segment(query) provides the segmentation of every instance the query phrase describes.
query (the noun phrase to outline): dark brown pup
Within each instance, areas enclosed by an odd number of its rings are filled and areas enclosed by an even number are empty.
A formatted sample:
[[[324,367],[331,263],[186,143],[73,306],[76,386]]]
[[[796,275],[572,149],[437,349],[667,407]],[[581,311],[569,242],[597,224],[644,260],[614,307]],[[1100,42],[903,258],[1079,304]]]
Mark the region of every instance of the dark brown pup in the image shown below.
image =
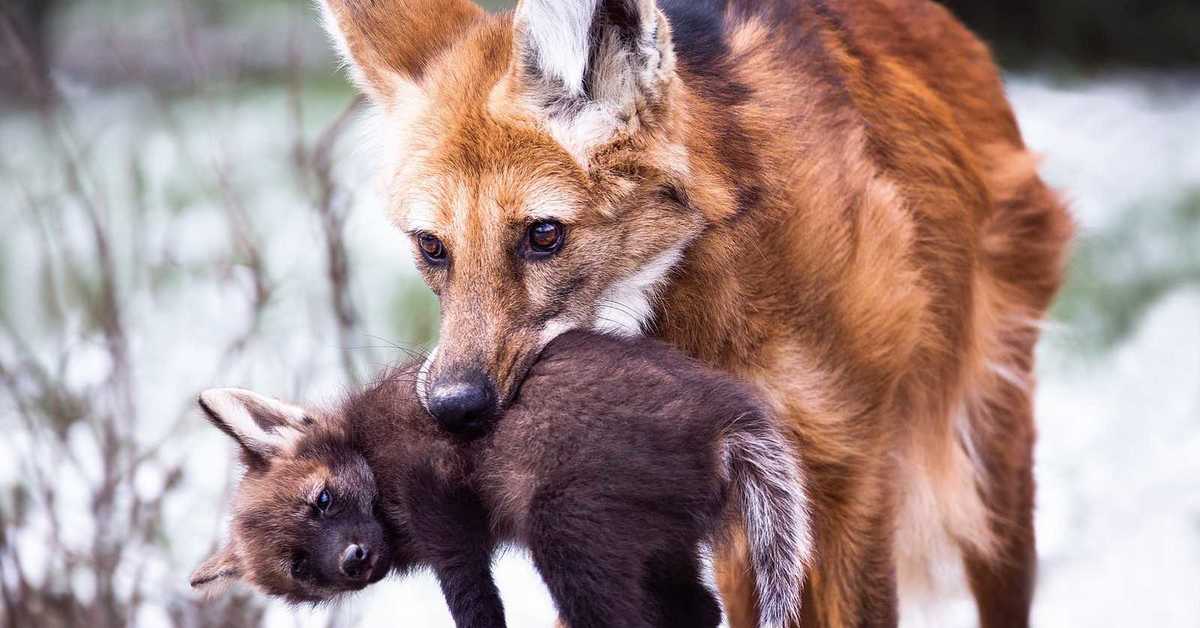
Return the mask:
[[[738,520],[746,529],[764,625],[781,626],[797,617],[811,545],[805,494],[792,450],[750,388],[656,341],[570,332],[549,344],[527,376],[513,404],[488,432],[469,437],[451,435],[437,426],[415,396],[417,363],[394,369],[329,410],[309,410],[238,389],[209,390],[199,399],[211,422],[240,442],[246,472],[234,496],[230,539],[192,576],[192,585],[204,589],[242,579],[265,592],[296,602],[320,603],[393,574],[430,566],[437,575],[458,627],[504,626],[501,601],[490,574],[491,555],[499,544],[527,546],[562,616],[572,628],[661,626],[716,627],[721,617],[719,604],[703,582],[700,558],[705,545],[724,542],[730,524]]]

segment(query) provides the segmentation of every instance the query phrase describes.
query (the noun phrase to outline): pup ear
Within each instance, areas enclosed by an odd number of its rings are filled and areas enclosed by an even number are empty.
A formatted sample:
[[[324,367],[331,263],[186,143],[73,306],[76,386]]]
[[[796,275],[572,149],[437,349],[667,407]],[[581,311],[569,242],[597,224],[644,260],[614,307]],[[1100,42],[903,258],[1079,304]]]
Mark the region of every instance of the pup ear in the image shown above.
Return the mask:
[[[238,580],[242,579],[242,572],[239,558],[231,543],[224,547],[204,561],[192,574],[190,580],[190,585],[206,597],[211,597],[222,593]]]
[[[483,10],[469,0],[320,0],[324,25],[339,52],[350,68],[355,81],[376,103],[385,107],[391,105],[394,97],[406,84],[420,80],[429,62],[460,37],[473,22],[485,14]]]
[[[209,420],[217,427],[232,437],[242,446],[249,463],[261,462],[286,450],[298,440],[311,422],[303,408],[247,390],[234,388],[208,389],[199,395],[198,402]]]
[[[675,58],[669,24],[653,0],[521,0],[514,17],[516,60],[525,83],[539,84],[540,101],[557,103],[558,115],[577,114],[581,105],[598,104],[619,121],[638,112],[639,104],[658,102],[663,96],[665,86],[674,74]]]

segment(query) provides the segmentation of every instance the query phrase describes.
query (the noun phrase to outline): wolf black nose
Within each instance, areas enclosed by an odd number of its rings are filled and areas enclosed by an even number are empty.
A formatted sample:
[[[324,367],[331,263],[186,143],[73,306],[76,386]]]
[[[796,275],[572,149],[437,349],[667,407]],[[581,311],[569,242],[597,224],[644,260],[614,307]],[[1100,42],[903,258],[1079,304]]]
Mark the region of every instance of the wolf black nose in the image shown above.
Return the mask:
[[[352,578],[357,578],[363,575],[368,564],[369,557],[369,550],[364,546],[357,544],[351,544],[344,550],[339,567],[341,572],[346,576]]]
[[[497,396],[494,388],[487,377],[480,373],[470,373],[461,380],[436,383],[430,390],[428,397],[428,409],[443,429],[453,433],[460,433],[479,429],[483,427],[496,411],[497,403]]]

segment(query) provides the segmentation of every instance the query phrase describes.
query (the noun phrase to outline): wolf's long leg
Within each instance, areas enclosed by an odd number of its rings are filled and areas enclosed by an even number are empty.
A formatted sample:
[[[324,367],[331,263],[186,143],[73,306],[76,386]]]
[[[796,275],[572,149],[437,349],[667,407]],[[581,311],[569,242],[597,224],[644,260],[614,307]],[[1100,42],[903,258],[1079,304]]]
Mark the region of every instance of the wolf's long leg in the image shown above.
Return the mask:
[[[989,522],[995,544],[992,556],[983,556],[964,547],[964,561],[969,583],[976,599],[982,628],[1021,628],[1029,625],[1037,564],[1033,516],[1034,501],[1033,454],[1034,426],[1031,391],[1005,385],[989,397],[991,401],[972,415],[972,421],[988,423],[978,427],[991,433],[1004,434],[1004,438],[978,439],[977,452],[982,459],[989,482],[984,502],[989,512]]]

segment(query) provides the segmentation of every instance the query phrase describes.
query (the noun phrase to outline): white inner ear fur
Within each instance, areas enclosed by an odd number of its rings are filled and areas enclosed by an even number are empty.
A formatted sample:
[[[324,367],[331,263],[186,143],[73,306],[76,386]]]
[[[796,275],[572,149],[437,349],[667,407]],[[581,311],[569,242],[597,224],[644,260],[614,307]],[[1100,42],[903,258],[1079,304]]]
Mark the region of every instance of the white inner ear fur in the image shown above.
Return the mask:
[[[589,33],[592,22],[599,6],[599,0],[522,0],[515,13],[516,22],[523,30],[529,46],[537,59],[538,66],[547,77],[559,80],[571,96],[582,96],[584,91],[584,78],[590,50]]]
[[[191,576],[191,585],[207,600],[226,592],[241,576],[240,566],[236,553],[231,544],[227,544],[197,568]]]
[[[306,419],[306,414],[303,408],[244,389],[224,388],[207,390],[200,394],[202,403],[224,423],[235,434],[243,445],[259,453],[266,454],[287,449],[300,438]],[[254,418],[250,409],[252,405],[280,420],[282,424],[265,430]]]
[[[236,574],[227,574],[199,583],[193,586],[204,599],[214,599],[219,597],[231,589],[233,585],[238,579]]]
[[[547,131],[586,169],[589,149],[613,138],[620,130],[634,131],[639,121],[637,116],[641,101],[660,97],[674,70],[674,58],[668,24],[652,0],[638,0],[641,32],[636,41],[637,54],[628,49],[614,29],[606,29],[599,41],[593,42],[590,34],[600,4],[599,0],[524,0],[518,7],[516,16],[517,34],[532,53],[544,80],[527,88],[535,92],[526,95],[528,105],[542,116]],[[587,100],[582,106],[561,112],[536,110],[555,91],[565,92],[568,99]],[[585,94],[584,86],[589,72],[593,74],[590,94]],[[593,43],[598,47],[596,54],[591,53]],[[589,68],[589,59],[596,64]]]

